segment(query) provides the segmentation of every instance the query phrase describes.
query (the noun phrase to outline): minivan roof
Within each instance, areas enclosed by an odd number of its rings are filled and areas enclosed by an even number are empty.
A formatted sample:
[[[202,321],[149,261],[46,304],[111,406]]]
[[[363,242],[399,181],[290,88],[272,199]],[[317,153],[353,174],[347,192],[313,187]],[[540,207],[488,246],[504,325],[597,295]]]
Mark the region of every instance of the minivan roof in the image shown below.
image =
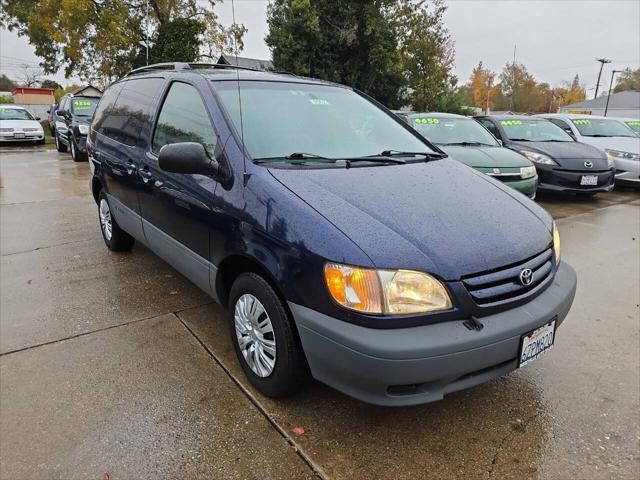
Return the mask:
[[[197,75],[206,77],[216,81],[236,80],[247,81],[263,81],[297,83],[309,83],[335,86],[345,88],[350,88],[343,85],[313,78],[300,76],[286,72],[272,72],[241,67],[237,67],[232,65],[219,64],[183,63],[177,62],[175,63],[164,63],[151,65],[130,71],[122,80],[131,77],[157,76],[159,74],[167,74],[171,76]]]

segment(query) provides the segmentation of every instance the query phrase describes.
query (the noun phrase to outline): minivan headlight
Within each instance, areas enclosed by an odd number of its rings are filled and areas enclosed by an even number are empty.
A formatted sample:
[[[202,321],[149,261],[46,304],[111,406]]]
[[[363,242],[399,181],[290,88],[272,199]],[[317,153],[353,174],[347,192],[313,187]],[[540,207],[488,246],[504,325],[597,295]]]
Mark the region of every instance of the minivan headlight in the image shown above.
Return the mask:
[[[390,315],[420,314],[448,310],[453,307],[452,301],[443,283],[427,273],[407,270],[380,270],[364,268],[333,263],[327,263],[324,270],[326,284],[333,299],[345,308],[364,313]]]
[[[560,243],[560,239],[559,232],[557,228],[556,222],[554,220],[552,229],[553,239],[553,248],[554,254],[556,261],[556,265],[558,265],[560,261],[561,256]]]
[[[554,165],[558,165],[556,162],[546,155],[526,150],[520,150],[520,153],[526,157],[526,158],[535,163],[541,164]]]
[[[521,167],[520,170],[520,175],[522,179],[527,179],[535,176],[536,174],[536,170],[534,166],[529,166],[525,167]]]
[[[87,135],[89,132],[89,127],[88,125],[80,124],[82,125],[78,125],[78,129],[79,133],[83,135]]]

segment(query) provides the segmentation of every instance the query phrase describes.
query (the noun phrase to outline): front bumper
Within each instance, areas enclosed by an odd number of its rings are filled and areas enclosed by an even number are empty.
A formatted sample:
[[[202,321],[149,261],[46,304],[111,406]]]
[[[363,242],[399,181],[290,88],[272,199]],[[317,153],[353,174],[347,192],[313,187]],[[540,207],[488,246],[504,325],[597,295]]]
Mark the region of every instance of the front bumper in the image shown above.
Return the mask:
[[[312,374],[316,379],[360,400],[377,405],[394,406],[421,404],[442,399],[445,394],[471,387],[516,369],[521,336],[547,323],[555,317],[557,327],[564,320],[573,302],[577,281],[575,272],[567,263],[561,263],[552,284],[541,294],[530,302],[519,307],[479,319],[484,326],[481,330],[470,330],[463,323],[465,319],[402,329],[372,329],[344,322],[299,305],[289,303]]]
[[[0,133],[0,142],[15,142],[36,141],[44,139],[44,131],[40,132],[25,132],[23,136],[16,137],[14,133]]]
[[[616,170],[615,175],[616,183],[640,186],[640,161],[635,160],[615,159]]]
[[[580,171],[564,170],[556,168],[546,169],[538,168],[539,182],[538,189],[546,191],[583,193],[612,191],[614,185],[615,179],[613,170],[587,171]],[[580,185],[582,176],[598,176],[597,185]]]

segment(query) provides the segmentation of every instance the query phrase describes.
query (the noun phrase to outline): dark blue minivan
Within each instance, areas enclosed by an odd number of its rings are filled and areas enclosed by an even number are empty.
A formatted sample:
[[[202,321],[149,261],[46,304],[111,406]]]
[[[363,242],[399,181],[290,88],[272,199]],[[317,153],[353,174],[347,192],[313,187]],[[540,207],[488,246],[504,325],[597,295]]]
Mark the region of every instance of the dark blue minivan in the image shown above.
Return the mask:
[[[353,397],[379,405],[408,405],[440,400],[445,394],[476,385],[530,363],[553,345],[556,331],[568,312],[575,296],[576,274],[560,257],[560,239],[553,219],[535,203],[499,182],[453,160],[371,98],[348,87],[307,78],[214,65],[162,64],[136,69],[107,89],[95,113],[88,141],[93,190],[105,243],[112,251],[129,251],[135,240],[147,246],[230,311],[230,334],[240,363],[250,382],[262,393],[275,397],[295,392],[311,376]]]

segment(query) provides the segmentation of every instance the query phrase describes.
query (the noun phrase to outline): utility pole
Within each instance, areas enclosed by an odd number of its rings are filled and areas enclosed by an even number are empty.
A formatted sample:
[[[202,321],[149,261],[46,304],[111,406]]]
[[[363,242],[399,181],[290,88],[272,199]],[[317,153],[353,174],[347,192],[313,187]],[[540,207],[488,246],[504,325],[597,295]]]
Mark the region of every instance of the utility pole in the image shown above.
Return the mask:
[[[598,78],[595,91],[595,95],[594,98],[597,98],[599,85],[604,64],[609,63],[611,63],[611,60],[604,58],[596,58],[596,61],[600,62],[601,64],[599,71]]]
[[[614,77],[616,73],[618,73],[623,72],[620,70],[613,70],[611,76],[611,78],[609,90],[607,96],[606,104],[604,114],[605,118],[607,115],[609,101],[612,91],[612,86]]]

